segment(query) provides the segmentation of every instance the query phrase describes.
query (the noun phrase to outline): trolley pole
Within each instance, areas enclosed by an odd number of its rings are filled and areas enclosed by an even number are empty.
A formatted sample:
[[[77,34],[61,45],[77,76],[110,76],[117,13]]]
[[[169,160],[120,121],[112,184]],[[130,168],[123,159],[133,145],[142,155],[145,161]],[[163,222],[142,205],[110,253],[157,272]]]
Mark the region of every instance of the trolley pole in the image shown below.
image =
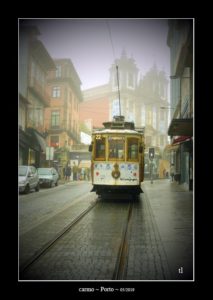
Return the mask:
[[[120,98],[120,94],[119,81],[118,65],[116,65],[117,77],[118,89],[119,103],[119,113],[121,117],[121,109]]]

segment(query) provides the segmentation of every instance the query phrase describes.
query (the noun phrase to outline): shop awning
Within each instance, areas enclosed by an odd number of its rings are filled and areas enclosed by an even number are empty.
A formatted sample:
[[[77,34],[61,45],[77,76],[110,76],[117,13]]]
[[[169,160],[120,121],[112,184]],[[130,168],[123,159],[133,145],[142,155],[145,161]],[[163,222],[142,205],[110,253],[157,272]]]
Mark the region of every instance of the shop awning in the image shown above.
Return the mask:
[[[193,120],[192,118],[188,119],[190,118],[186,119],[174,119],[172,120],[168,130],[168,135],[173,136],[193,136]]]
[[[175,145],[171,145],[167,146],[167,149],[165,150],[170,151],[177,151],[179,148],[179,144]]]
[[[192,140],[191,139],[191,137],[189,136],[179,136],[178,138],[174,139],[172,145],[174,145],[184,142]]]
[[[43,137],[38,134],[34,131],[34,134],[38,142],[38,143],[40,146],[43,152],[47,151],[46,150],[46,143]]]

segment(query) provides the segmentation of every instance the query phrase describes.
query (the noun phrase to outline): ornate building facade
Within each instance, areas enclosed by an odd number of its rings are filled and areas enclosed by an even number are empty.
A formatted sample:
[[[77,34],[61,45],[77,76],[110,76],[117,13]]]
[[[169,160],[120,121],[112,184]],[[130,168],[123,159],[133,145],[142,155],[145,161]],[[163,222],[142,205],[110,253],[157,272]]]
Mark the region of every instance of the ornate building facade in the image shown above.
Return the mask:
[[[168,142],[168,136],[167,134],[169,111],[164,109],[168,104],[168,81],[165,72],[158,70],[155,65],[147,72],[143,78],[139,78],[139,71],[133,58],[128,58],[125,51],[123,51],[120,58],[115,60],[109,69],[109,81],[106,85],[83,91],[83,101],[80,105],[80,122],[82,123],[86,120],[90,120],[90,129],[97,126],[102,127],[102,122],[112,120],[113,116],[120,114],[124,116],[126,121],[134,121],[136,127],[145,127],[145,131],[146,153],[150,147],[155,147],[156,151],[156,159],[161,157],[164,149]],[[148,160],[147,161],[147,170],[149,169]],[[119,85],[119,93],[118,90],[118,83]]]

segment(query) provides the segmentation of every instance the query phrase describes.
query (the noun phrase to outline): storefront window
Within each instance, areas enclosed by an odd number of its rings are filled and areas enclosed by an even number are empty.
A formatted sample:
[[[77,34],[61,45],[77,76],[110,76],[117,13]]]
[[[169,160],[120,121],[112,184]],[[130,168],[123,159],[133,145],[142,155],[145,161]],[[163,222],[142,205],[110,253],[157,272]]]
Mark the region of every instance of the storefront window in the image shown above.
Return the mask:
[[[35,151],[31,149],[29,149],[28,161],[28,165],[34,165],[35,163]]]

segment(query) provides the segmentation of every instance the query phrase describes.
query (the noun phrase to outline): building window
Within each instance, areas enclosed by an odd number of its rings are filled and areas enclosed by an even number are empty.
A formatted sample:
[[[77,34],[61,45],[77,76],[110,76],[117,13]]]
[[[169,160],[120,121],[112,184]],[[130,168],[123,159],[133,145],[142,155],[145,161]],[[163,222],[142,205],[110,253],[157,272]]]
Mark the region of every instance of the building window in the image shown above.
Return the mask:
[[[28,160],[28,165],[32,165],[35,164],[36,160],[36,155],[34,150],[30,148],[29,147]]]
[[[56,68],[57,68],[55,72],[56,72],[56,78],[60,78],[62,73],[61,70],[62,70],[60,65],[56,66]]]
[[[56,148],[60,147],[59,146],[59,136],[57,135],[53,136],[50,136],[50,146]]]
[[[38,64],[37,65],[33,59],[31,63],[30,84],[34,85],[33,86],[33,87],[38,89],[42,92],[44,91],[45,83],[45,74],[41,67]]]
[[[60,124],[60,115],[59,111],[53,111],[51,114],[51,126],[54,127],[58,127]]]
[[[52,97],[55,98],[59,98],[61,93],[61,91],[60,87],[53,87],[52,92]]]
[[[133,88],[134,86],[133,74],[132,73],[128,73],[128,87],[129,87]]]
[[[39,107],[29,107],[28,110],[28,126],[36,127],[43,126],[43,108]]]
[[[118,77],[119,79],[119,84],[121,88],[122,78],[121,77],[121,73],[120,71],[117,79],[117,73],[114,73],[112,76],[112,90],[118,90]]]

